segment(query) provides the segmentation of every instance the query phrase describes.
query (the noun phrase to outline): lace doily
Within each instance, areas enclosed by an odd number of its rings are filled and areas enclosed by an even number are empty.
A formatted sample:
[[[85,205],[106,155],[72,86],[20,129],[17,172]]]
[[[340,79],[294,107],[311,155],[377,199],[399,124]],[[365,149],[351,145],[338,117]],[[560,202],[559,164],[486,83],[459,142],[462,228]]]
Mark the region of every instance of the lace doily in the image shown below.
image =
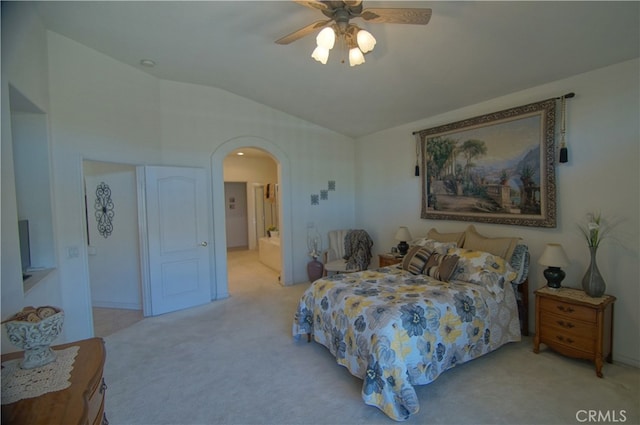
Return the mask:
[[[61,390],[70,386],[70,378],[74,363],[79,347],[75,346],[60,350],[54,350],[56,354],[56,360],[46,365],[31,369],[21,369],[20,364],[22,358],[7,361],[2,363],[1,380],[1,405],[9,404],[22,399],[37,397],[47,393]]]

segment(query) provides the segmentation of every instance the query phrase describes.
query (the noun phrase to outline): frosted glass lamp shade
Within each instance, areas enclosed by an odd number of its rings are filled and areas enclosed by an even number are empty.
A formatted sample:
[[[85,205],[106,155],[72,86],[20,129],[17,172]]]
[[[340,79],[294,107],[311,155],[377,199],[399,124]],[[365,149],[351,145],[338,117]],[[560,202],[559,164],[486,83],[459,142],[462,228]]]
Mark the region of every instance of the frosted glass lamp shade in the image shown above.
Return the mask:
[[[551,288],[560,288],[562,280],[565,278],[566,274],[561,268],[569,265],[569,261],[561,245],[559,244],[552,243],[546,245],[544,252],[538,261],[539,264],[549,266],[542,272],[547,281],[547,285]]]
[[[349,50],[349,60],[350,66],[354,66],[359,65],[365,62],[365,60],[364,56],[362,52],[358,47],[354,47]]]
[[[331,27],[327,27],[320,31],[320,32],[316,38],[317,46],[325,48],[329,50],[333,48],[335,43],[335,32]]]
[[[365,30],[360,30],[357,34],[357,42],[358,46],[363,53],[368,53],[366,52],[372,51],[376,43],[376,41],[372,34]]]
[[[314,50],[311,56],[311,57],[317,61],[323,63],[321,64],[326,64],[328,60],[329,54],[329,49],[319,46],[317,46]]]

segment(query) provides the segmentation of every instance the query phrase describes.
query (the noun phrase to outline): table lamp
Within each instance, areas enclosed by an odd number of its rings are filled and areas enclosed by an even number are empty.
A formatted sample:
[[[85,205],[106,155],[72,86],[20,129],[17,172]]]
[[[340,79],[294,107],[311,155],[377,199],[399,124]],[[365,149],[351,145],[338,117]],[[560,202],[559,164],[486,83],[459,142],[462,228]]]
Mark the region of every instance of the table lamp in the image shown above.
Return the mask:
[[[401,242],[397,246],[400,255],[404,256],[407,252],[409,247],[407,241],[412,239],[412,238],[408,229],[405,225],[398,228],[398,229],[395,235],[395,239]]]
[[[551,243],[546,245],[544,252],[538,261],[539,264],[549,266],[542,272],[547,281],[547,285],[551,288],[557,289],[561,287],[561,281],[565,278],[566,274],[561,268],[569,265],[569,261],[561,245],[556,243]]]

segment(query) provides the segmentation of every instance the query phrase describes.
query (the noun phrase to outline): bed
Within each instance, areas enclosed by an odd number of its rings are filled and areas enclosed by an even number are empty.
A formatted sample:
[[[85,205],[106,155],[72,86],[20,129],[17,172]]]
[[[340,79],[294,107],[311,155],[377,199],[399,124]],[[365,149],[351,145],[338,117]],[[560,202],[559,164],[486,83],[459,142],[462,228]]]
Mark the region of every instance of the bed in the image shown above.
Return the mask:
[[[414,386],[428,384],[447,370],[495,350],[504,345],[521,339],[517,292],[518,284],[526,283],[528,252],[518,238],[511,238],[507,253],[509,260],[493,253],[464,246],[464,239],[446,240],[451,234],[440,236],[430,231],[427,237],[417,240],[399,265],[354,273],[333,275],[313,282],[300,299],[293,323],[294,338],[308,337],[327,347],[338,363],[363,380],[362,397],[365,403],[379,408],[393,420],[403,421],[419,411],[419,403]],[[442,240],[431,239],[435,236]]]

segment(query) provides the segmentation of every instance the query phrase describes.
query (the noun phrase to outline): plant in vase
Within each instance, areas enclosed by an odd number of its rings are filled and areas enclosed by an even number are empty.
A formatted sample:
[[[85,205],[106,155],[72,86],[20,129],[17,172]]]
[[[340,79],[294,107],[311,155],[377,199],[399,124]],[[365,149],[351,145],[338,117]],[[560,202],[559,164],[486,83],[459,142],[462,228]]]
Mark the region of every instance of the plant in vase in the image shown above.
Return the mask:
[[[269,226],[267,230],[269,237],[277,237],[279,236],[279,232],[277,227],[275,226]]]
[[[579,226],[580,230],[586,239],[590,253],[590,264],[582,280],[582,288],[590,297],[599,297],[603,295],[606,289],[606,285],[599,271],[596,260],[597,250],[601,242],[610,234],[612,227],[607,223],[603,219],[600,213],[590,213],[586,224]]]

